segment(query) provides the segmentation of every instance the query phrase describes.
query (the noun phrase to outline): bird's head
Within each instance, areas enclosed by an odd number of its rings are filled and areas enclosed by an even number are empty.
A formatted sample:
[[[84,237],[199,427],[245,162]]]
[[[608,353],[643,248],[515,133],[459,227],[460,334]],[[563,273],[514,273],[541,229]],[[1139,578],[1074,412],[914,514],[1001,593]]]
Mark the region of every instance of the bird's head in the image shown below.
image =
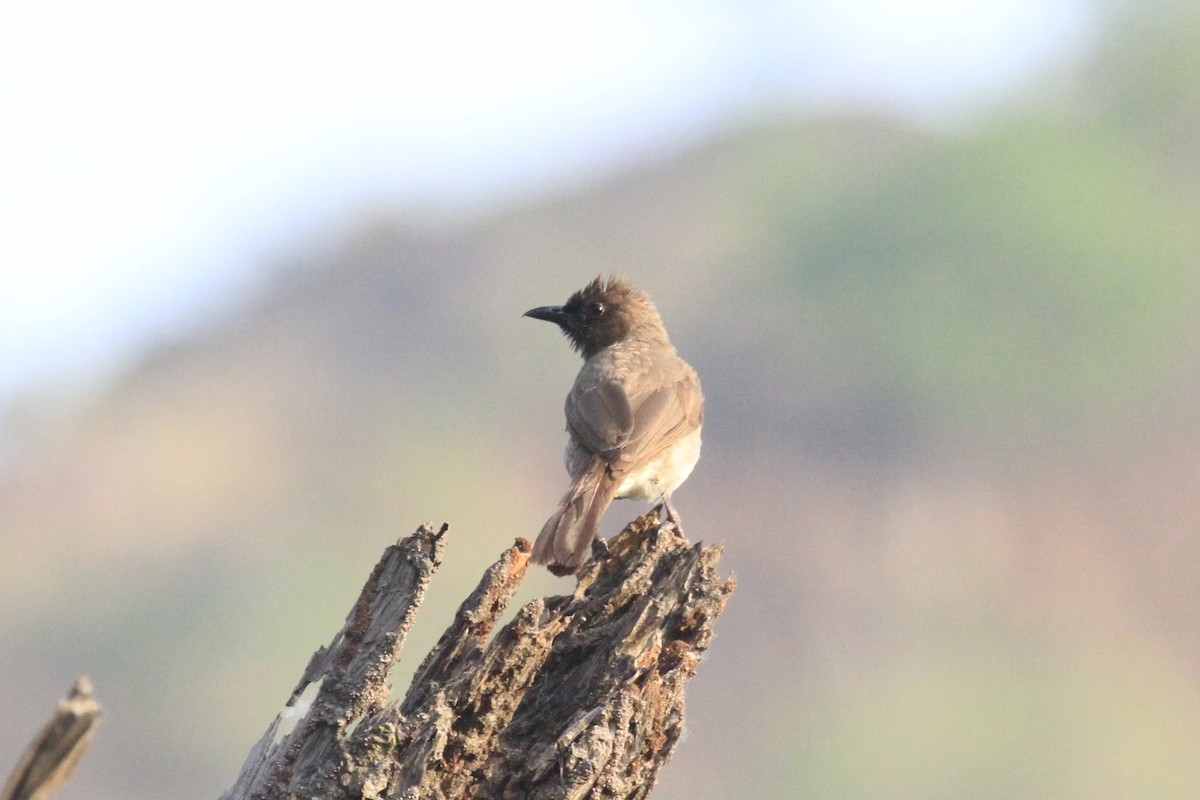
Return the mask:
[[[612,276],[606,281],[599,277],[572,295],[564,305],[539,307],[525,312],[525,316],[552,322],[558,325],[576,350],[586,358],[603,349],[633,336],[652,341],[667,342],[667,336],[655,307],[648,297],[621,277]]]

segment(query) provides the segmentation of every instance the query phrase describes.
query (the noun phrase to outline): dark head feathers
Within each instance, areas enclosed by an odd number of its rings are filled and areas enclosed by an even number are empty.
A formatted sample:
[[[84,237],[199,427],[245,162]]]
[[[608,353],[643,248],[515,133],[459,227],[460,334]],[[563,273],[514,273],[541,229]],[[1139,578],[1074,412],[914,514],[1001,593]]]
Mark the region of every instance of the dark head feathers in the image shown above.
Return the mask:
[[[527,315],[555,322],[569,339],[573,347],[586,358],[603,349],[628,338],[667,343],[668,339],[656,309],[648,297],[622,277],[613,275],[606,280],[599,276],[582,289],[574,293],[562,307],[545,307],[531,310]]]

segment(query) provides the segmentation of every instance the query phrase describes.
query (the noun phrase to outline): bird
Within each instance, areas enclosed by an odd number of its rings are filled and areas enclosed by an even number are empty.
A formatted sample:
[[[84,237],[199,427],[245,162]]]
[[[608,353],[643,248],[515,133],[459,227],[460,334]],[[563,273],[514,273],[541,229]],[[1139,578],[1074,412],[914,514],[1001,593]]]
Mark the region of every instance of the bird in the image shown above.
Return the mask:
[[[671,494],[688,478],[700,456],[704,398],[696,371],[678,355],[651,299],[622,276],[612,275],[605,281],[601,275],[571,296],[564,305],[536,307],[523,316],[555,323],[584,362],[564,402],[568,440],[563,458],[572,483],[547,521],[532,548],[531,559],[560,576],[575,573],[582,565],[595,538],[599,520],[614,498],[660,503],[668,520],[678,526],[680,520],[671,503]]]

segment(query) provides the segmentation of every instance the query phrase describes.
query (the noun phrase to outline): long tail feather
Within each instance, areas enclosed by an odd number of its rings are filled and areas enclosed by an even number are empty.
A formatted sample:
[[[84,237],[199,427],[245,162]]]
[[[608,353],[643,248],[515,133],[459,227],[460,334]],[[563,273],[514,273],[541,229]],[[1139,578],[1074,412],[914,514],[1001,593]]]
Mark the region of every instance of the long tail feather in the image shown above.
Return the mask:
[[[557,576],[575,573],[586,559],[596,532],[600,518],[612,501],[618,484],[607,474],[602,462],[597,461],[595,466],[576,480],[561,500],[559,509],[547,520],[533,547],[532,560],[545,565]]]

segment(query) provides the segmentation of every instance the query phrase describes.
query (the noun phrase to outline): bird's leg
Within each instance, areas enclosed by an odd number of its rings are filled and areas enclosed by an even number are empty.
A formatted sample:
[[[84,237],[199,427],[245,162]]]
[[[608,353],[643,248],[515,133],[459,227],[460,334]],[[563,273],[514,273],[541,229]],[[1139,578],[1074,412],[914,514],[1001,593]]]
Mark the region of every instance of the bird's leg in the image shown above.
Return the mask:
[[[664,494],[661,499],[661,505],[665,513],[666,520],[674,524],[676,528],[681,528],[681,521],[679,516],[672,505],[668,494]]]

